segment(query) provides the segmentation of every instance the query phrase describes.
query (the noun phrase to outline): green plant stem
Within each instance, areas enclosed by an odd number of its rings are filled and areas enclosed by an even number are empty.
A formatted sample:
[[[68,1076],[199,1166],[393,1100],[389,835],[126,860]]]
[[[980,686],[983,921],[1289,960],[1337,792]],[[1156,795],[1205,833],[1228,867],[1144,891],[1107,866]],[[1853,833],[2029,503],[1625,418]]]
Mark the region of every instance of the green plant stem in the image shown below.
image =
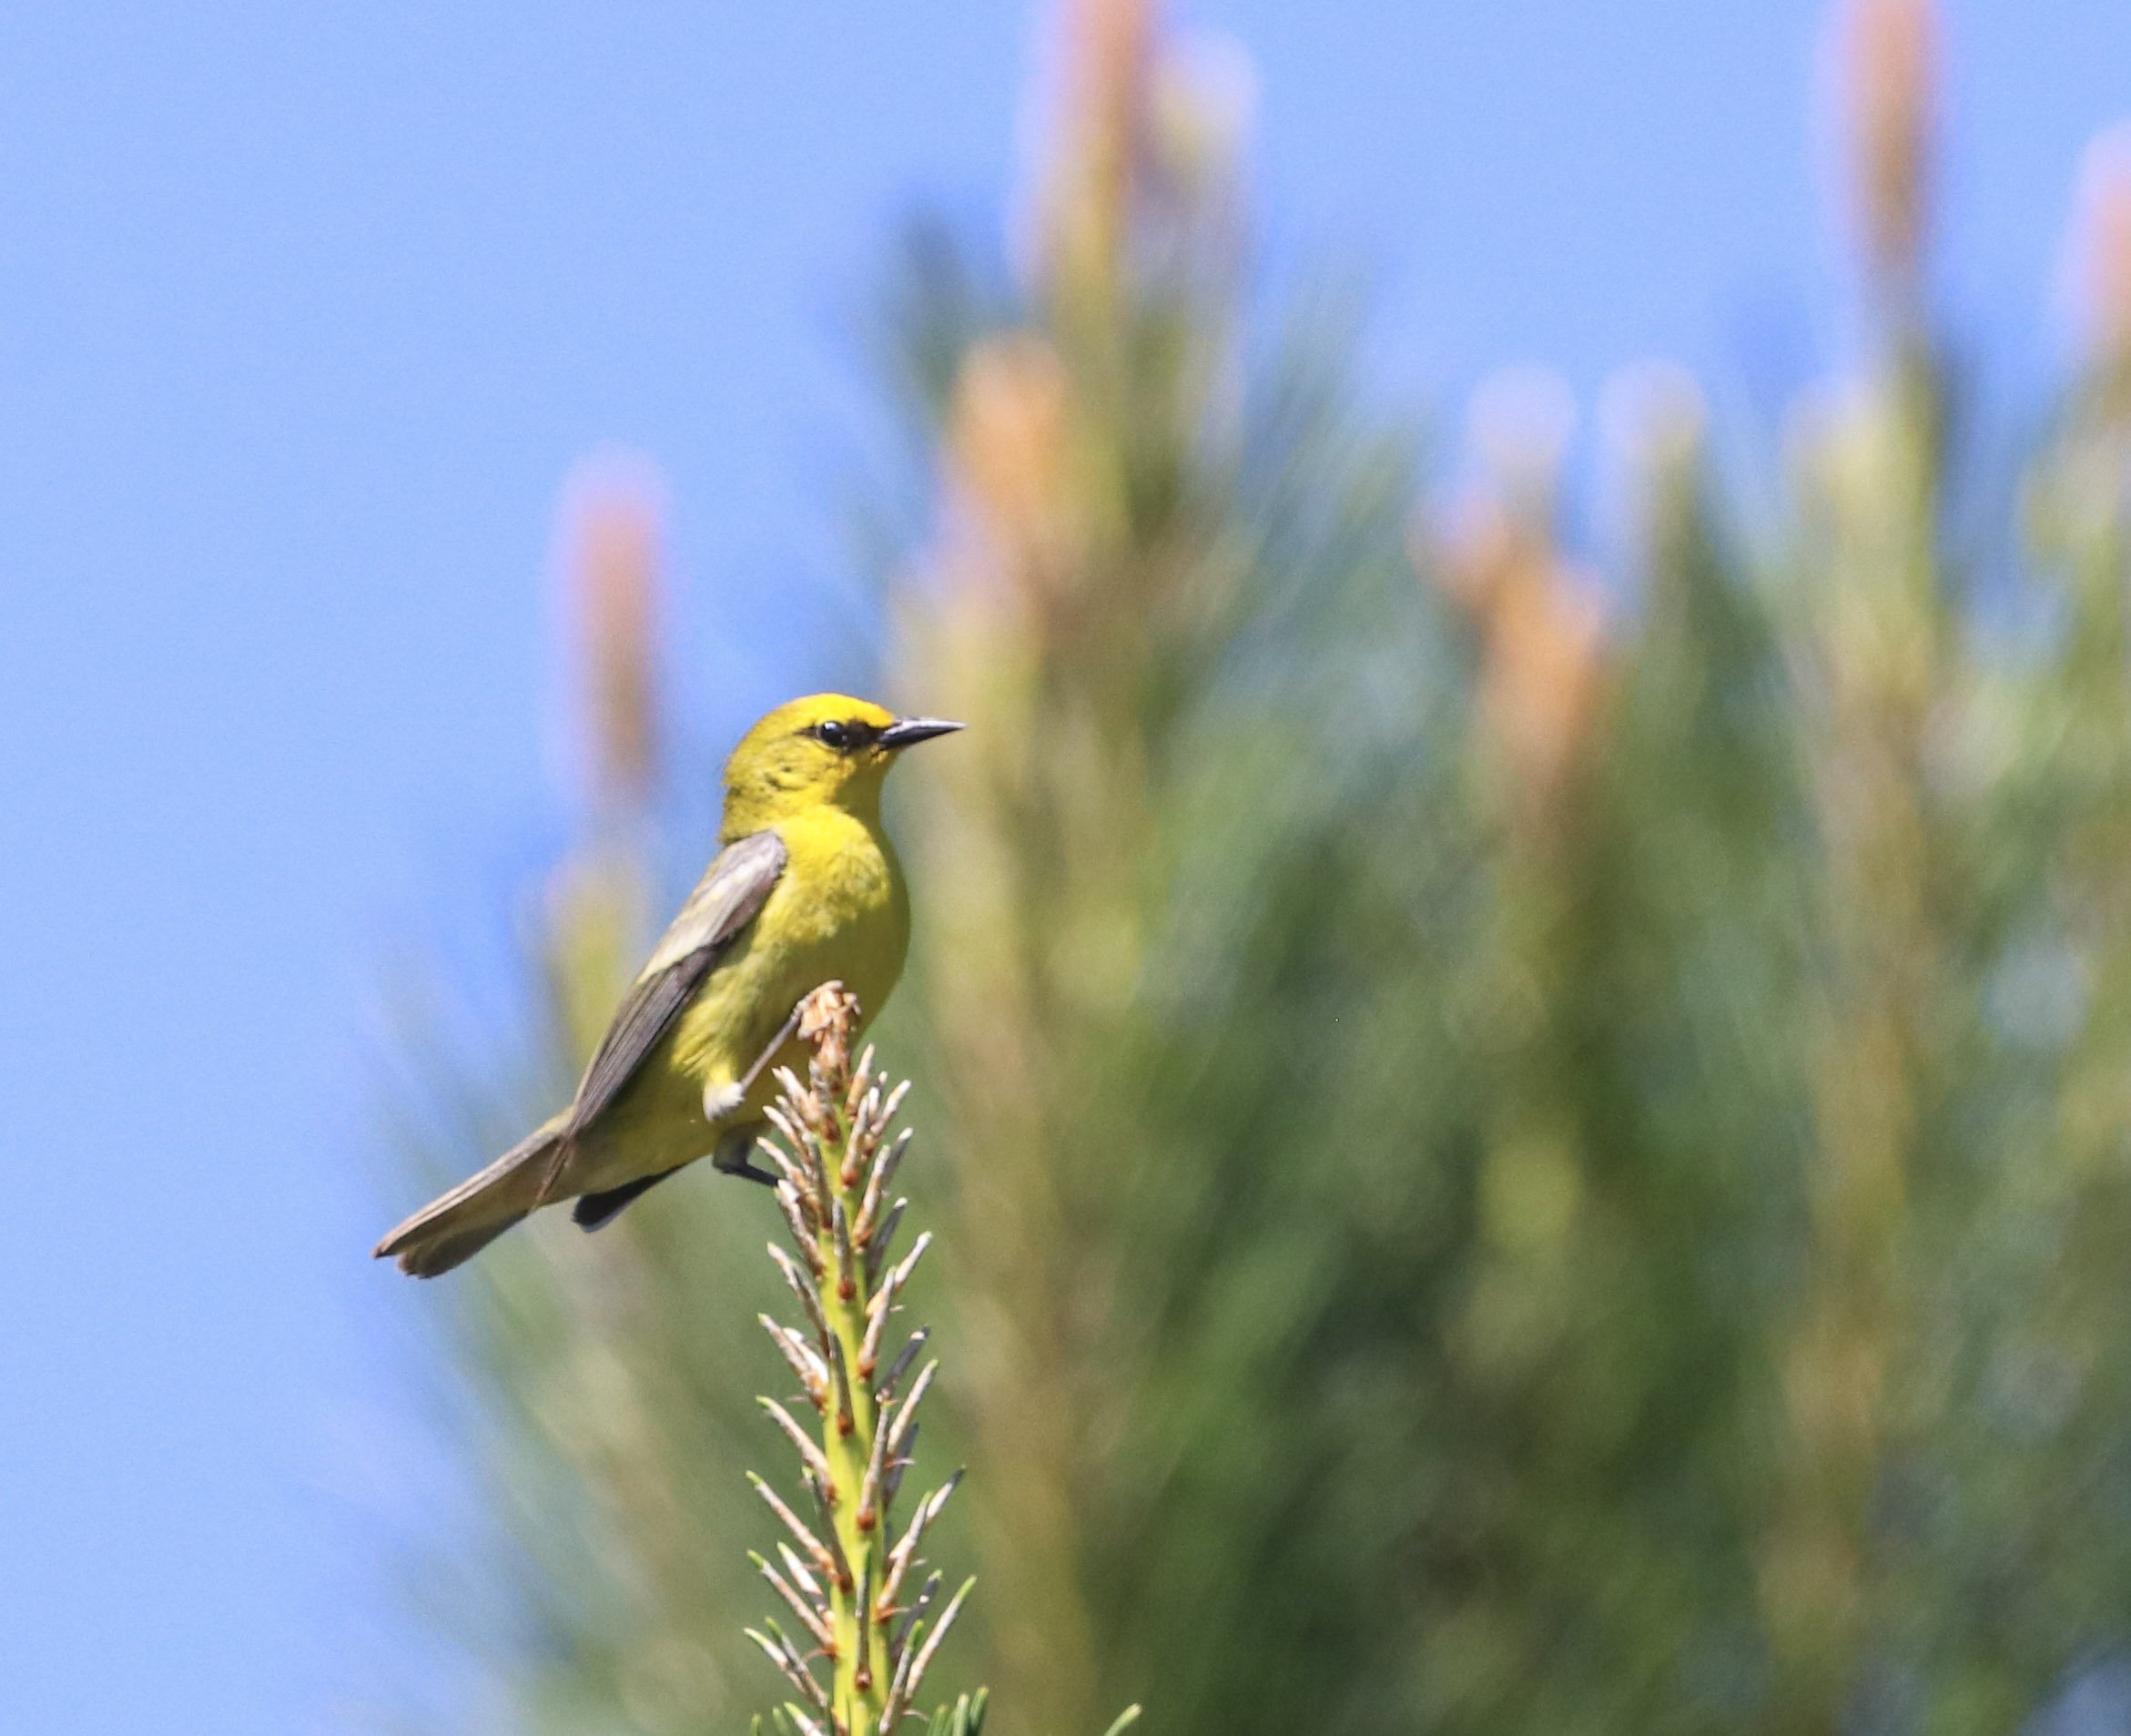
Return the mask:
[[[880,1493],[875,1490],[871,1508],[861,1506],[876,1432],[881,1425],[873,1392],[872,1369],[860,1364],[870,1298],[863,1247],[834,1233],[833,1217],[820,1227],[816,1242],[824,1315],[840,1353],[841,1371],[832,1368],[830,1390],[821,1417],[822,1446],[830,1470],[832,1524],[853,1579],[831,1586],[832,1629],[835,1640],[831,1704],[847,1736],[873,1736],[881,1728],[888,1691],[888,1630],[878,1611],[888,1551]],[[850,1139],[849,1117],[838,1111],[828,1126],[811,1130],[820,1142],[829,1187],[847,1225],[858,1223],[864,1180],[840,1161]]]

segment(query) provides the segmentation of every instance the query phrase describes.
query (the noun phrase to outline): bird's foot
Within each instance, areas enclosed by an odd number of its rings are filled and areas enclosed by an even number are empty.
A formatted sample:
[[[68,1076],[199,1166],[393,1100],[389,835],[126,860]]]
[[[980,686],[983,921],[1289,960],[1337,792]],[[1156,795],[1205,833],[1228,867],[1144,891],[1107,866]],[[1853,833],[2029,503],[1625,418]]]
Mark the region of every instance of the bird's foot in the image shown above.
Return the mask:
[[[756,1141],[756,1126],[730,1130],[719,1142],[711,1157],[712,1166],[721,1173],[743,1177],[775,1188],[780,1178],[750,1161]]]
[[[712,1166],[720,1173],[743,1177],[775,1188],[778,1182],[778,1177],[752,1162],[754,1141],[751,1136],[744,1140],[723,1142],[712,1156]]]
[[[705,1086],[703,1101],[705,1120],[714,1127],[740,1108],[757,1080],[798,1030],[801,1010],[796,1007],[776,1034],[739,1080],[724,1085]],[[771,1179],[757,1172],[757,1179]]]

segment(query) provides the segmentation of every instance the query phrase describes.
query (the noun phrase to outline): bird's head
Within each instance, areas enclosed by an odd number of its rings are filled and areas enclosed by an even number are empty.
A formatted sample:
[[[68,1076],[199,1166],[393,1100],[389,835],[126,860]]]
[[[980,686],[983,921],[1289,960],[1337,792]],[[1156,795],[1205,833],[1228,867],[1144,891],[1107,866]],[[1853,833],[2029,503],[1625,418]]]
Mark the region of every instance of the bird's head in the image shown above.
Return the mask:
[[[832,803],[870,818],[878,815],[881,782],[903,748],[962,728],[962,724],[928,718],[900,718],[876,704],[839,695],[818,695],[793,701],[769,713],[747,733],[728,760],[725,776],[726,805],[723,835],[728,841],[760,830],[777,820],[817,806]]]

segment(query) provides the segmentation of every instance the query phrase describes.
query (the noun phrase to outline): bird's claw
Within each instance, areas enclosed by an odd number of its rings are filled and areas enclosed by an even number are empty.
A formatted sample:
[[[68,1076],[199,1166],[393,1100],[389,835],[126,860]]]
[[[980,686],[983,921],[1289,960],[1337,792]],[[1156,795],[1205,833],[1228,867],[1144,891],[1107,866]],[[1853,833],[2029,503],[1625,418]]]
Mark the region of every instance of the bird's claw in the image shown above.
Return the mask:
[[[797,1006],[741,1079],[721,1086],[706,1086],[704,1094],[704,1109],[706,1121],[714,1126],[741,1107],[756,1082],[798,1029],[801,1010]],[[775,1180],[758,1171],[752,1172],[757,1180]]]

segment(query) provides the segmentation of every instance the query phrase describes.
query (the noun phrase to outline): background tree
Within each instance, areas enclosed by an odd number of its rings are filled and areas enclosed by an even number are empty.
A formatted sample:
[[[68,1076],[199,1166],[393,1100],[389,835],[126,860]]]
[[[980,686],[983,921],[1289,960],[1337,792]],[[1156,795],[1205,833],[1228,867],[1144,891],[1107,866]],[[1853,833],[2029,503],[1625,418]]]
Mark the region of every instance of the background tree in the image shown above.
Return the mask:
[[[928,1418],[927,1477],[967,1458],[971,1474],[940,1549],[983,1576],[958,1675],[989,1681],[1007,1727],[1095,1731],[1128,1700],[1166,1731],[2011,1731],[2081,1662],[2121,1644],[2131,1581],[2120,1249],[2131,1244],[2130,721],[2125,606],[2129,176],[2101,151],[2083,218],[2094,308],[2088,356],[2018,488],[1978,481],[1930,289],[1933,15],[1923,0],[1855,0],[1839,36],[1862,289],[1858,366],[1799,408],[1773,517],[1735,505],[1691,381],[1653,372],[1622,421],[1637,533],[1602,574],[1569,546],[1569,411],[1537,376],[1497,382],[1475,404],[1476,482],[1461,497],[1422,478],[1412,442],[1357,388],[1355,344],[1326,298],[1274,298],[1252,265],[1241,91],[1222,56],[1191,54],[1145,0],[1071,0],[1016,261],[921,226],[902,252],[879,330],[919,503],[879,503],[888,692],[976,726],[918,776],[899,824],[920,899],[911,978],[881,1030],[892,1064],[916,1071],[958,1357]],[[534,1729],[696,1731],[732,1721],[777,1690],[743,1639],[759,1274],[769,1203],[706,1177],[657,1191],[596,1243],[536,1224],[442,1293],[527,1616],[496,1660]],[[603,798],[533,929],[545,1106],[615,997],[663,885],[653,621],[589,538],[582,563]],[[438,1163],[460,1170],[533,1112],[499,1061],[444,1070]]]

